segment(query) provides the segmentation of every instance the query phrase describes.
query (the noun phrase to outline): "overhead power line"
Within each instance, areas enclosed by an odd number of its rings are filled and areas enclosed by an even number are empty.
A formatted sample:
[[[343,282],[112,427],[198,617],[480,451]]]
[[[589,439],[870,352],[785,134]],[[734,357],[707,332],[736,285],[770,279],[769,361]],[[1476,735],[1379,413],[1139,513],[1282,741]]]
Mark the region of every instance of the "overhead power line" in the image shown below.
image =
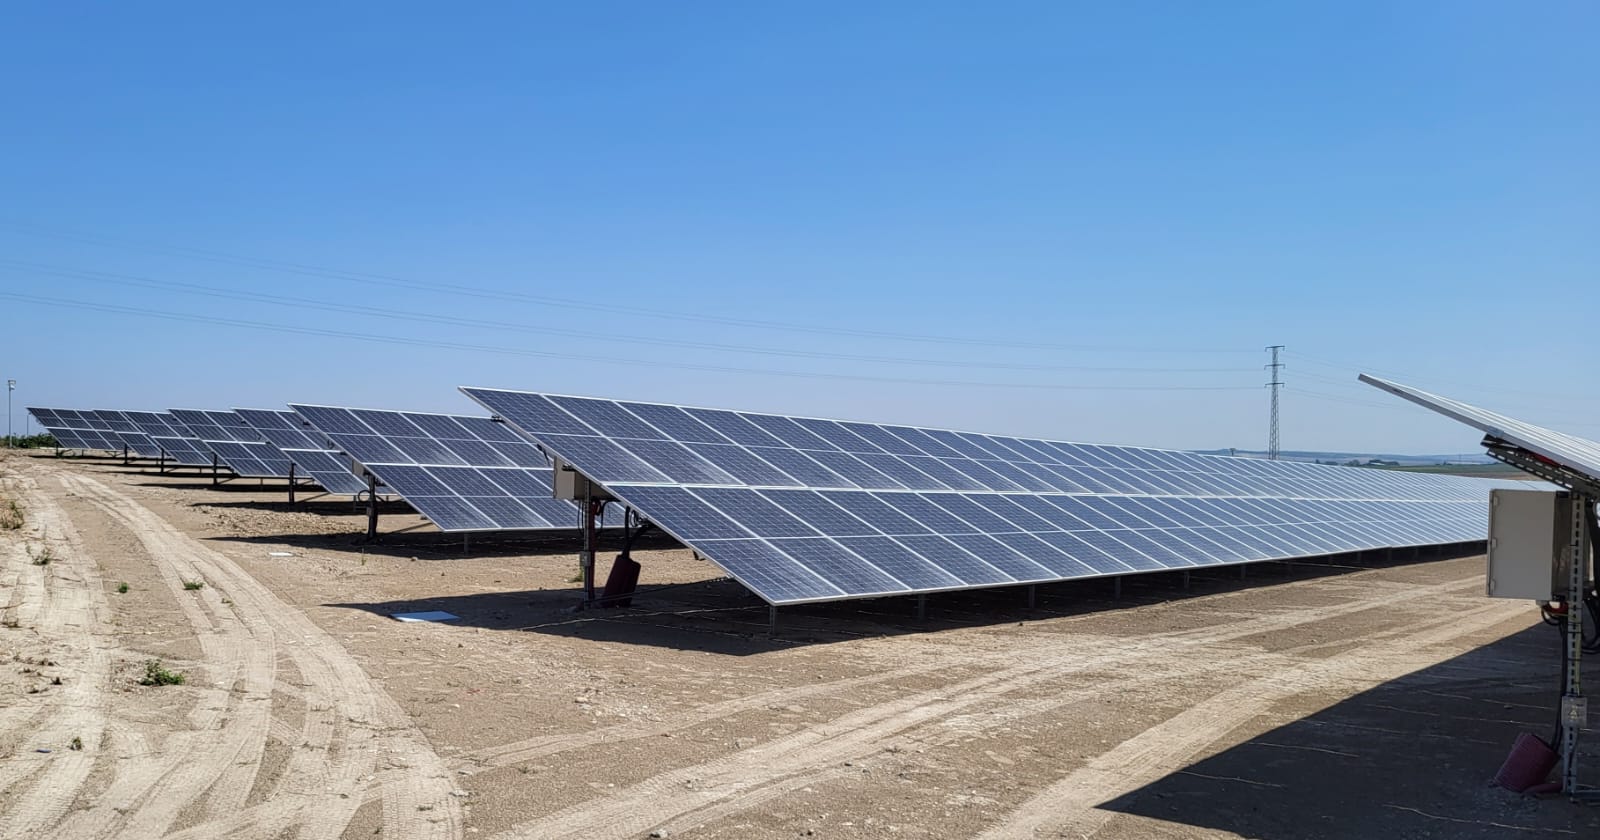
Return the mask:
[[[200,248],[142,243],[57,230],[10,220],[0,220],[0,228],[30,235],[99,246],[124,249],[306,276],[493,300],[524,302],[552,307],[680,321],[823,335],[845,336],[937,344],[1035,350],[1058,350],[1083,352],[1225,354],[1254,352],[1231,348],[1170,347],[1083,345],[999,340],[894,332],[681,312],[517,292],[463,284],[415,280],[377,273],[339,270],[302,263],[246,256]]]
[[[212,316],[204,316],[82,301],[0,292],[0,298],[42,306],[95,311],[175,321],[206,324],[291,334],[319,336],[378,343],[542,358],[596,362],[633,367],[652,367],[779,377],[982,388],[1004,388],[1073,391],[1232,391],[1255,390],[1247,386],[1209,385],[1097,385],[1069,384],[1040,381],[1017,383],[887,377],[849,374],[747,368],[612,357],[603,355],[567,353],[363,333]]]
[[[308,309],[422,323],[499,330],[582,339],[586,341],[678,347],[719,352],[915,366],[1050,372],[1097,372],[1178,374],[1246,372],[1251,368],[1194,368],[1056,365],[1009,362],[989,362],[879,356],[789,349],[588,332],[504,321],[408,311],[391,308],[313,300],[117,273],[57,266],[33,262],[0,258],[0,269],[130,287],[154,289],[183,294],[271,304],[301,310]]]

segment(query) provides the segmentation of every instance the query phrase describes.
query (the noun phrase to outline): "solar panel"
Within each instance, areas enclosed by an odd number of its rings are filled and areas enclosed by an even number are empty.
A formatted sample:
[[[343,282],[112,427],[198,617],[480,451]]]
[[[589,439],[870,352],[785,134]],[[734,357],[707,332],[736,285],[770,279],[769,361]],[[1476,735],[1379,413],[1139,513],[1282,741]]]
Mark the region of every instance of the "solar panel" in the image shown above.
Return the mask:
[[[124,412],[113,410],[95,410],[95,414],[103,423],[110,427],[121,443],[128,451],[141,457],[155,458],[161,456],[161,449],[148,434],[138,427]]]
[[[239,477],[288,478],[290,461],[278,449],[259,439],[251,427],[232,411],[173,409],[170,413]]]
[[[66,409],[55,409],[28,407],[28,411],[42,427],[49,431],[64,449],[93,450],[115,452],[122,452],[124,444],[111,428],[102,421],[95,412]]]
[[[1312,556],[1347,551],[1482,540],[1486,531],[1488,490],[1512,482],[1199,455],[1183,452],[1005,437],[931,429],[464,387],[462,391],[769,602],[781,604],[1041,582]]]
[[[552,497],[553,472],[545,455],[518,434],[489,418],[292,404],[294,411],[443,531],[536,530],[576,528],[579,524],[579,506]]]
[[[214,455],[171,414],[158,412],[125,412],[134,422],[151,435],[153,441],[162,448],[164,457],[184,466],[211,466]]]
[[[1362,374],[1360,380],[1478,429],[1488,435],[1527,450],[1592,477],[1600,478],[1600,443],[1535,425],[1468,404],[1392,382]]]
[[[293,411],[253,409],[235,409],[235,413],[256,432],[259,438],[274,448],[295,467],[296,474],[310,478],[329,493],[354,496],[366,492],[367,486],[363,479],[354,474],[352,462],[312,429]]]

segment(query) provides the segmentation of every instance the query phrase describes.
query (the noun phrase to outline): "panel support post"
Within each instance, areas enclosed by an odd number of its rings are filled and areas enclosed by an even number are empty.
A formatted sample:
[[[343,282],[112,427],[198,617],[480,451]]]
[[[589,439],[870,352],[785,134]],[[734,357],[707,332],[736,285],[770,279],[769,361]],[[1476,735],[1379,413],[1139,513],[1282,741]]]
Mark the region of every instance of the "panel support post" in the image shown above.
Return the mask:
[[[1189,590],[1191,587],[1191,574],[1189,570],[1182,570],[1182,586],[1185,591]]]
[[[129,448],[125,444],[122,454],[122,462],[125,467],[130,464]]]
[[[775,605],[769,605],[769,636],[776,636],[778,628],[778,607]]]
[[[462,551],[463,555],[468,554],[470,550],[470,542],[471,532],[464,532],[462,535]]]
[[[288,487],[288,502],[291,506],[296,502],[295,495],[296,487],[295,466],[292,461],[289,466]]]
[[[166,452],[163,446],[160,450],[160,455],[158,461],[158,470],[159,474],[164,474],[166,467]]]
[[[212,477],[212,486],[215,487],[220,485],[219,475],[218,456],[213,452],[211,465]]]
[[[372,472],[367,472],[367,530],[366,541],[371,542],[376,542],[378,525],[378,510],[376,494],[376,479]]]
[[[924,594],[918,594],[917,599],[916,614],[919,621],[926,620],[927,614],[927,596]]]
[[[1120,600],[1122,596],[1122,576],[1117,576],[1113,578],[1113,596],[1114,600]]]
[[[1561,705],[1562,737],[1560,746],[1562,789],[1576,799],[1580,790],[1578,775],[1578,750],[1579,732],[1586,722],[1586,703],[1582,690],[1580,669],[1583,656],[1584,595],[1590,557],[1589,528],[1594,516],[1595,498],[1580,492],[1573,492],[1571,496],[1569,573],[1566,597],[1565,657],[1566,667]]]
[[[1239,578],[1242,580],[1246,578],[1248,565],[1246,564],[1240,564],[1238,570],[1239,574]]]
[[[601,503],[593,498],[591,492],[586,489],[584,498],[583,515],[583,547],[580,557],[580,562],[585,598],[585,607],[592,606],[595,600],[594,569],[598,538],[597,531],[596,514]]]
[[[1027,588],[1027,605],[1030,610],[1036,607],[1037,585],[1029,585]]]

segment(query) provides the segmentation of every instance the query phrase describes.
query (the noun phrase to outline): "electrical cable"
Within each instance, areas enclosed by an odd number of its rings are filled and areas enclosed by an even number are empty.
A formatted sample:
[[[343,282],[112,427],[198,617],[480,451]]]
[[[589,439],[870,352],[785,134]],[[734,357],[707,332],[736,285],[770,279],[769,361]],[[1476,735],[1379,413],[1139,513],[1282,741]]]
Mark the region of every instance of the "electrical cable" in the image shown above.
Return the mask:
[[[765,376],[887,383],[950,386],[969,388],[1009,388],[1074,391],[1257,391],[1255,386],[1207,385],[1097,385],[1040,382],[990,382],[967,380],[925,379],[734,367],[558,352],[372,334],[212,316],[203,316],[4,292],[0,292],[0,298],[50,307],[88,310],[169,320],[293,334],[337,338],[396,345],[425,347],[541,358],[596,362],[634,367],[650,367]]]
[[[312,277],[505,301],[517,301],[555,307],[701,323],[715,323],[737,327],[926,343],[1020,349],[1189,354],[1243,354],[1257,351],[1223,348],[1080,345],[1009,341],[903,333],[840,327],[833,327],[652,309],[484,288],[462,284],[418,281],[383,274],[335,270],[306,264],[243,256],[219,251],[178,246],[150,245],[74,233],[64,233],[28,223],[0,219],[0,227],[29,235],[254,268]]]
[[[0,269],[24,271],[52,276],[118,285],[165,290],[185,294],[278,305],[298,310],[309,309],[414,322],[549,335],[598,342],[615,342],[787,357],[903,365],[1052,372],[1161,373],[1255,373],[1255,368],[1180,368],[1093,366],[1032,364],[1009,362],[983,362],[878,356],[715,343],[588,332],[504,321],[462,317],[249,292],[190,283],[159,280],[147,277],[64,267],[0,258]]]

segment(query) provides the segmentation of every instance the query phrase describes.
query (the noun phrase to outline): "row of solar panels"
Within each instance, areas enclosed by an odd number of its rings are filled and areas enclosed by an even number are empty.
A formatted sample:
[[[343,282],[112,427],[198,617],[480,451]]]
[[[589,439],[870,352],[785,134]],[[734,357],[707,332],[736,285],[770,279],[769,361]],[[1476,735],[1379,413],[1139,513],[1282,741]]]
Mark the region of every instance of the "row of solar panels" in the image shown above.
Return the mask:
[[[575,505],[552,498],[550,460],[531,442],[489,418],[407,412],[298,406],[296,411],[249,409],[218,411],[175,409],[166,413],[102,410],[28,409],[64,448],[125,452],[191,466],[223,465],[242,478],[287,478],[293,476],[311,479],[331,493],[356,495],[366,491],[365,474],[370,473],[385,493],[399,496],[445,532],[569,529],[579,524]]]
[[[1483,540],[1486,531],[1488,490],[1515,482],[1202,455],[1177,451],[976,434],[946,430],[489,389],[462,388],[496,418],[298,405],[291,411],[173,412],[164,419],[242,475],[288,463],[325,485],[367,472],[447,532],[570,527],[578,519],[572,503],[552,498],[553,465],[575,470],[772,604],[984,587],[1262,561],[1351,551]],[[104,427],[115,435],[142,433],[163,441],[149,413],[111,411],[134,429]],[[55,421],[69,421],[73,412],[56,411]]]

